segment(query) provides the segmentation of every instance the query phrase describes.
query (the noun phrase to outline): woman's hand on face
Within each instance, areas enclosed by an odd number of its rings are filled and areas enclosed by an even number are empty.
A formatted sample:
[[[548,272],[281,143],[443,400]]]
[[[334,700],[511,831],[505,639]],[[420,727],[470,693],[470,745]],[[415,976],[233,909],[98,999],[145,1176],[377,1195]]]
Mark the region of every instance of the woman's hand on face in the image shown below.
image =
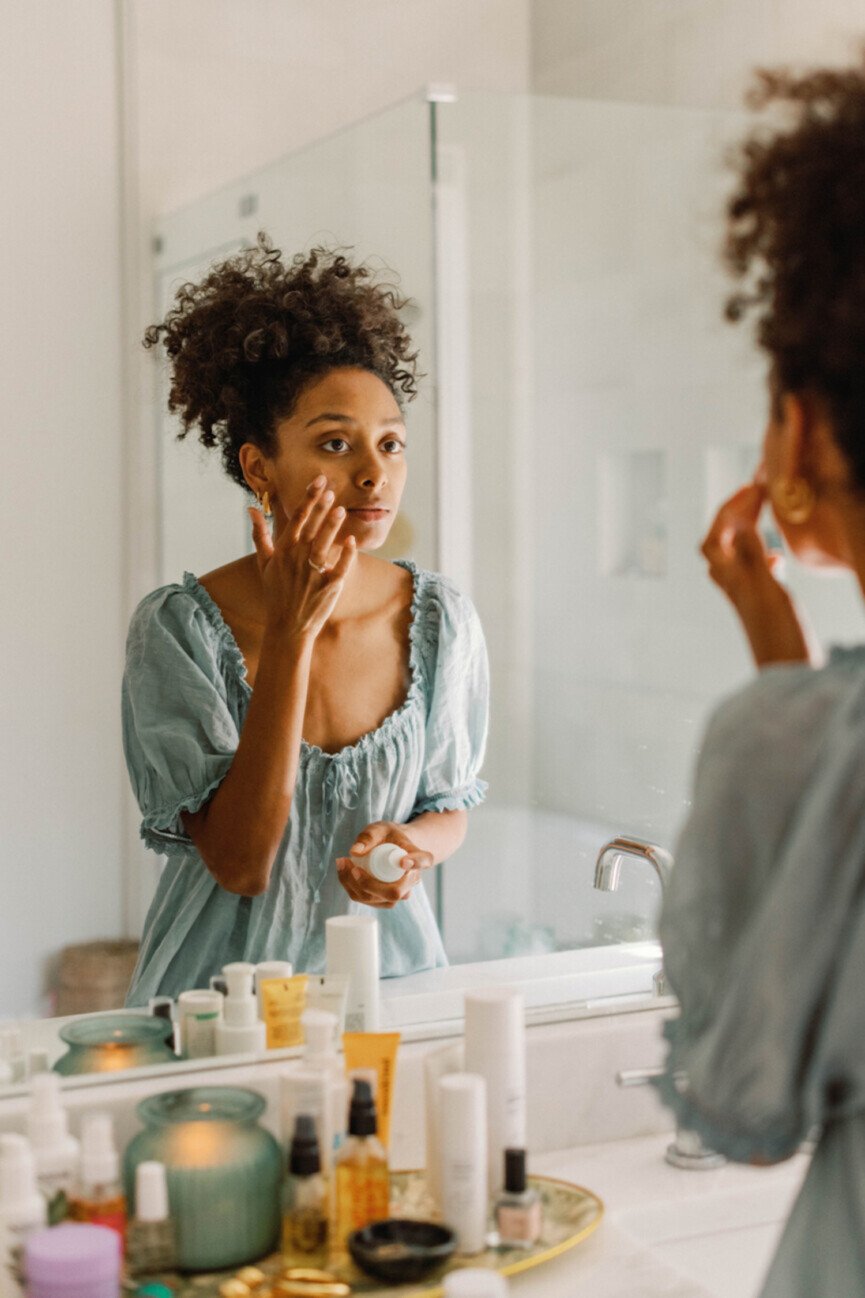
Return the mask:
[[[354,864],[350,857],[338,858],[336,863],[340,882],[352,900],[377,908],[391,909],[399,902],[407,898],[420,879],[422,872],[434,865],[432,854],[417,848],[404,831],[404,827],[390,822],[374,822],[361,831],[351,849],[352,855],[361,857],[369,855],[373,848],[383,843],[391,843],[403,849],[406,854],[400,863],[405,872],[403,878],[393,883],[385,883],[376,879],[362,867]]]
[[[701,552],[707,561],[710,578],[724,591],[738,613],[759,665],[782,661],[808,661],[809,655],[806,636],[789,593],[777,579],[776,571],[784,556],[767,548],[758,530],[759,515],[766,500],[766,488],[759,476],[756,480],[741,488],[721,506],[701,546]]]
[[[724,592],[736,607],[773,585],[779,585],[772,572],[783,556],[767,549],[758,530],[759,515],[766,499],[766,491],[762,483],[755,481],[744,486],[721,505],[701,546],[701,552],[707,561],[710,577]]]
[[[337,548],[336,562],[327,566],[345,515],[345,509],[334,506],[333,492],[326,489],[326,479],[321,475],[311,483],[304,501],[287,520],[278,537],[274,539],[260,510],[250,506],[253,539],[267,610],[267,624],[290,634],[314,639],[320,633],[334,609],[356,555],[356,539],[351,535]]]

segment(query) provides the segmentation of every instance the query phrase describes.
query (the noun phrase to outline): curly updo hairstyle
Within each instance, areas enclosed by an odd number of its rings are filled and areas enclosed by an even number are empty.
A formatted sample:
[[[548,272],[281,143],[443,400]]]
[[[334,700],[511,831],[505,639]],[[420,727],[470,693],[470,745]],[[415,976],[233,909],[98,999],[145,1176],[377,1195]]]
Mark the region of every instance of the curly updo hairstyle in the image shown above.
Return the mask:
[[[758,340],[771,359],[773,393],[812,393],[825,402],[839,447],[847,458],[855,486],[865,490],[865,65],[848,69],[815,71],[798,77],[786,71],[759,72],[748,100],[751,107],[781,112],[785,117],[773,127],[756,130],[736,155],[737,187],[729,202],[724,252],[726,264],[742,285],[727,301],[726,316],[734,321],[754,313]]]
[[[376,374],[398,398],[416,396],[416,352],[398,313],[408,304],[390,284],[377,282],[370,268],[352,264],[343,253],[314,248],[308,255],[298,254],[288,265],[263,232],[254,246],[214,266],[200,283],[182,284],[164,321],[145,330],[144,346],[150,348],[163,341],[171,366],[169,409],[182,419],[181,439],[195,427],[204,447],[219,446],[227,475],[246,487],[237,452],[248,441],[273,454],[276,423],[290,416],[301,393],[309,383],[337,367],[358,367]]]

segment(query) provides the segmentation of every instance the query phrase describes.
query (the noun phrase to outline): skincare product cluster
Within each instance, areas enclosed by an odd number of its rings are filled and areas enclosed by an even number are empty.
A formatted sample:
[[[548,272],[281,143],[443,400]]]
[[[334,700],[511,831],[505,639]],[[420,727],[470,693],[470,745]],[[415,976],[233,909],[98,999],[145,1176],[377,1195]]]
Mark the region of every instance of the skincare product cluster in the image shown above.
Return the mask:
[[[26,1133],[0,1135],[0,1298],[118,1298],[120,1291],[165,1298],[178,1272],[219,1272],[221,1298],[264,1298],[307,1293],[348,1294],[356,1267],[386,1283],[413,1282],[445,1265],[453,1253],[469,1262],[444,1277],[445,1292],[464,1298],[498,1298],[506,1283],[488,1257],[477,1267],[470,1260],[493,1249],[530,1249],[542,1232],[541,1203],[526,1178],[524,1009],[520,994],[507,988],[466,995],[464,1042],[435,1051],[425,1059],[427,1166],[413,1203],[405,1193],[405,1179],[392,1181],[388,1152],[399,1034],[369,1030],[378,992],[377,976],[362,987],[362,1004],[341,987],[348,1031],[342,1032],[339,1014],[304,1003],[294,979],[282,971],[258,982],[258,993],[290,987],[270,1025],[298,1017],[303,1054],[279,1068],[278,1110],[261,1123],[266,1101],[252,1089],[204,1085],[152,1094],[136,1107],[142,1128],[119,1156],[109,1114],[85,1111],[77,1138],[71,1134],[57,1074],[40,1074],[33,1082]],[[377,924],[365,919],[344,928],[363,931],[378,971]],[[253,996],[246,967],[225,1000]],[[354,935],[344,944],[348,969],[357,952]],[[226,1027],[252,1027],[228,1016]]]
[[[305,1007],[333,1012],[346,1030],[371,1031],[378,1029],[380,1016],[378,926],[371,916],[338,916],[326,922],[326,974],[294,974],[290,962],[231,963],[210,980],[210,987],[181,992],[175,1003],[169,996],[151,999],[149,1010],[170,1024],[172,1044],[177,1057],[188,1059],[240,1053],[251,1053],[300,1045],[302,1038],[300,1019]]]

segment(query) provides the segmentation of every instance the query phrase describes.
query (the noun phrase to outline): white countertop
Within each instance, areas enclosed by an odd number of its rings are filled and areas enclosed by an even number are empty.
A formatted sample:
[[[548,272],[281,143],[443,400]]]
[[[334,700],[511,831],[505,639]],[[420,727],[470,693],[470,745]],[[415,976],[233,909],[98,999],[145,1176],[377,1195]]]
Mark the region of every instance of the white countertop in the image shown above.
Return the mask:
[[[662,1157],[671,1137],[654,1135],[548,1153],[532,1160],[532,1171],[576,1182],[598,1194],[605,1203],[605,1216],[597,1230],[584,1242],[550,1262],[510,1279],[515,1298],[755,1298],[784,1221],[808,1164],[804,1154],[773,1168],[750,1168],[731,1164],[713,1171],[690,1171],[670,1167]]]

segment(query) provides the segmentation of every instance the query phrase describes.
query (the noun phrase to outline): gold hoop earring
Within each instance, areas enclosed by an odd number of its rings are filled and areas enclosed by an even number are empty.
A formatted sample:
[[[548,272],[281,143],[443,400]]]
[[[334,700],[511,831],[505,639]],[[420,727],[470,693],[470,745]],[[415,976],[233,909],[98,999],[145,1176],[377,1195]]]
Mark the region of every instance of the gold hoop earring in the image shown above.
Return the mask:
[[[269,493],[270,492],[264,491],[258,498],[263,510],[265,517],[272,517],[272,512]]]
[[[775,482],[770,489],[770,498],[777,514],[783,521],[793,524],[801,524],[807,521],[813,511],[816,499],[814,491],[805,479],[799,477],[795,478],[782,478]]]

